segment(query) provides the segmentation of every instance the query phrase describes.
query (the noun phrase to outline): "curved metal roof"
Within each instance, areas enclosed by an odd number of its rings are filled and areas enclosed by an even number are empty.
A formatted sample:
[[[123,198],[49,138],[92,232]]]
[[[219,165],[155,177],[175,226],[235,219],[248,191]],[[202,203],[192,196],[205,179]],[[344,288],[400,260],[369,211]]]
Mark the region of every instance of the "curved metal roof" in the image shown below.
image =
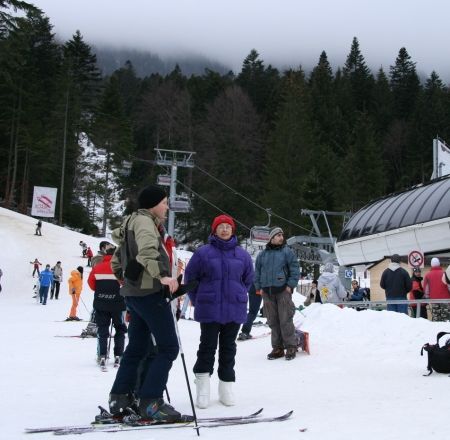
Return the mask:
[[[428,183],[410,188],[404,191],[381,198],[370,203],[354,214],[344,228],[337,242],[344,241],[396,229],[440,219],[450,217],[450,176],[445,176]]]

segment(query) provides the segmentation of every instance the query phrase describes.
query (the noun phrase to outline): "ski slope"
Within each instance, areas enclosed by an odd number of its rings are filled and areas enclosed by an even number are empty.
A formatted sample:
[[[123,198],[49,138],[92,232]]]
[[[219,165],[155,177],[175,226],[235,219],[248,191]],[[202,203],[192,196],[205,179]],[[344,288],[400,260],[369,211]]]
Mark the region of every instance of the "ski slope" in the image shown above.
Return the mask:
[[[449,397],[450,377],[435,373],[426,378],[426,358],[420,356],[420,349],[424,342],[433,342],[438,331],[450,331],[450,323],[434,323],[393,313],[369,311],[358,312],[333,306],[313,304],[296,317],[303,329],[310,332],[311,356],[300,353],[295,360],[288,362],[283,359],[268,361],[265,356],[271,350],[269,337],[238,343],[235,392],[237,405],[233,407],[222,407],[217,398],[217,374],[212,376],[211,405],[207,410],[196,410],[199,417],[246,414],[264,406],[263,415],[279,415],[293,409],[294,413],[290,420],[280,423],[262,424],[202,430],[202,439],[225,440],[247,438],[267,439],[344,440],[432,439],[443,440],[448,438],[448,430],[442,418],[450,408]],[[108,394],[116,373],[111,364],[108,372],[101,372],[96,365],[96,339],[61,338],[56,335],[79,335],[86,322],[60,322],[68,316],[71,302],[67,287],[67,279],[71,270],[87,262],[80,257],[79,241],[83,240],[96,251],[100,240],[43,222],[42,237],[34,236],[34,219],[0,208],[0,230],[2,282],[3,290],[0,294],[2,349],[0,360],[0,422],[2,439],[55,439],[52,434],[23,434],[24,428],[54,425],[75,425],[89,423],[97,412],[97,405],[107,406]],[[49,299],[46,306],[39,305],[32,297],[33,280],[30,261],[37,257],[45,265],[61,260],[64,274],[59,301]],[[185,413],[191,413],[182,364],[179,356],[172,368],[168,385],[171,400],[175,408]],[[192,371],[199,339],[199,327],[197,322],[182,320],[179,325],[191,386],[195,388]],[[197,437],[194,429],[124,432],[115,435],[114,439],[193,439]],[[86,283],[89,268],[85,268],[84,287],[77,315],[87,320],[92,304],[92,293]],[[106,437],[105,433],[83,434],[86,440]],[[266,333],[266,327],[255,327],[253,334]],[[293,297],[298,304],[303,301],[296,292]]]

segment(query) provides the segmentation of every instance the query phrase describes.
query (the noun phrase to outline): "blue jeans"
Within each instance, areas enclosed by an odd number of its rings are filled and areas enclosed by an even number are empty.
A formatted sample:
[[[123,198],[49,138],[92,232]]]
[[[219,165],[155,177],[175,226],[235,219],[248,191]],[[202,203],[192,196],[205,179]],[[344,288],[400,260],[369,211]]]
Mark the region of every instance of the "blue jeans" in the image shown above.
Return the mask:
[[[252,327],[253,323],[255,320],[260,309],[261,304],[262,300],[262,295],[257,295],[253,284],[249,291],[249,306],[246,323],[242,327],[242,333],[250,334]]]
[[[387,311],[391,311],[401,313],[408,314],[408,305],[406,304],[388,304],[387,307]],[[393,300],[396,299],[400,300],[406,298],[388,298]]]
[[[136,385],[139,365],[148,354],[151,347],[150,333],[154,335],[158,351],[148,368],[139,390],[137,390],[137,396],[141,398],[152,399],[162,398],[167,382],[170,369],[179,352],[178,340],[176,335],[174,319],[170,304],[166,302],[162,292],[140,297],[130,296],[125,298],[127,308],[130,314],[130,323],[128,329],[129,342],[124,352],[121,363],[110,393],[124,394],[134,392]]]
[[[40,301],[42,304],[46,304],[47,300],[48,293],[49,289],[49,286],[42,286],[41,284],[39,291]]]

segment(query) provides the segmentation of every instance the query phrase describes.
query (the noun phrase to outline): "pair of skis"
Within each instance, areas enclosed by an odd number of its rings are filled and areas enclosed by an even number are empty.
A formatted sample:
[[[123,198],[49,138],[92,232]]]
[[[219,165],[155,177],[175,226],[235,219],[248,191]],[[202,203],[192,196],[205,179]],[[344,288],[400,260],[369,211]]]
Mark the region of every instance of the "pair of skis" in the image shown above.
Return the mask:
[[[135,420],[128,422],[121,422],[111,416],[100,419],[89,425],[52,427],[42,428],[29,428],[24,431],[27,433],[45,433],[52,432],[57,435],[81,434],[95,432],[99,431],[104,432],[118,432],[135,430],[156,429],[166,429],[183,428],[187,427],[196,429],[201,428],[210,428],[261,423],[280,422],[288,419],[294,411],[290,411],[278,417],[259,417],[263,410],[262,408],[254,413],[245,416],[221,417],[201,418],[197,419],[198,425],[196,427],[193,421],[174,423],[167,423],[149,420]],[[100,406],[102,413],[107,413]]]

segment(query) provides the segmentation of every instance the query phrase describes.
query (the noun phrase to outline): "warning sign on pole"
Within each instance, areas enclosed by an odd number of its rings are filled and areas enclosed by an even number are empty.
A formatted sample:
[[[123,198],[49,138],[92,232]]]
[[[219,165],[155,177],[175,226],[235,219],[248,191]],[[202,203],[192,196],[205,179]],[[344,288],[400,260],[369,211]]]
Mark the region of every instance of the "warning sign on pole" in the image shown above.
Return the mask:
[[[408,255],[408,262],[410,267],[415,268],[413,267],[418,267],[423,268],[424,266],[424,256],[422,252],[417,250],[412,250]]]

